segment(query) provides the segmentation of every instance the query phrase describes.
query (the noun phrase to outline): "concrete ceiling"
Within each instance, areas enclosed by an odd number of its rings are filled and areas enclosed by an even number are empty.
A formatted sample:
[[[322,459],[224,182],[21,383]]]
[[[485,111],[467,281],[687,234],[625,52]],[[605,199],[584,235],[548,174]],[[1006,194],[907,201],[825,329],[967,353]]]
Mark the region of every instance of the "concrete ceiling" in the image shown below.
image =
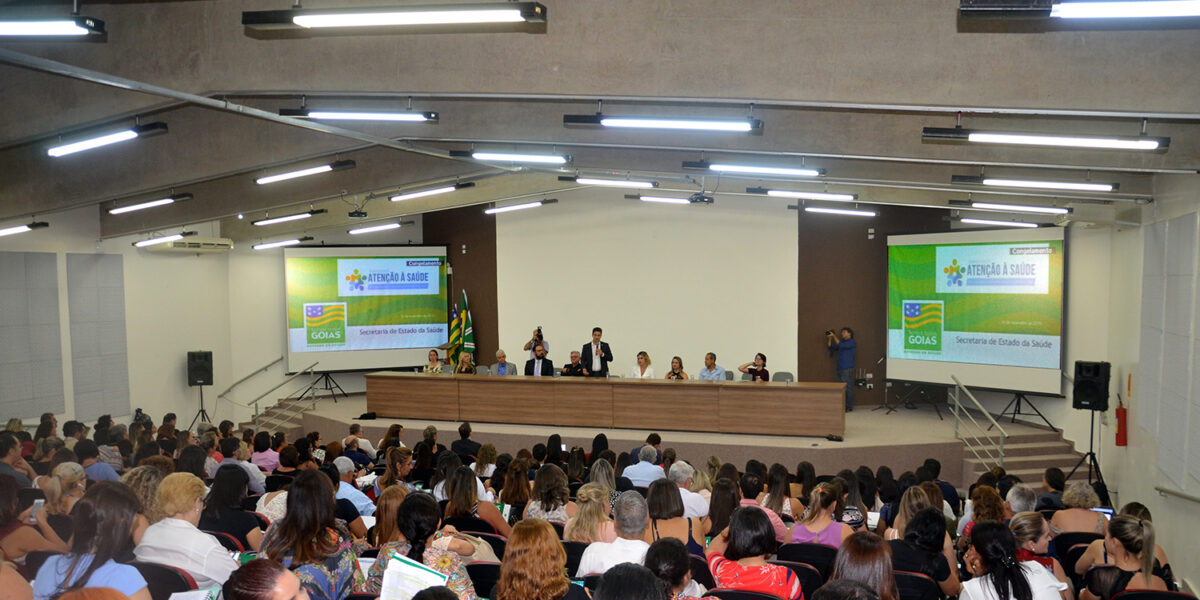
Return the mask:
[[[572,192],[557,174],[596,173],[659,178],[663,189],[738,194],[753,186],[858,193],[861,201],[936,206],[966,198],[1072,206],[1075,220],[1110,223],[1120,207],[1154,198],[1154,174],[1200,169],[1199,38],[1194,29],[1020,32],[993,25],[980,32],[960,26],[956,0],[717,2],[593,0],[549,1],[546,33],[487,33],[358,35],[279,40],[256,39],[240,26],[241,11],[288,8],[288,1],[192,1],[86,3],[83,12],[108,22],[106,42],[5,42],[0,49],[0,96],[6,100],[6,118],[0,121],[0,221],[52,218],[56,211],[96,205],[104,237],[177,229],[192,223],[220,220],[222,233],[240,242],[360,224],[345,213],[365,203],[371,221],[453,207]],[[1170,151],[1157,153],[980,146],[923,142],[921,127],[953,127],[959,114],[967,128],[1058,133],[1138,134],[1171,136]],[[622,132],[563,127],[562,115],[595,113],[600,99],[607,114],[755,117],[765,122],[762,135],[645,131]],[[304,103],[309,107],[417,109],[440,112],[438,124],[335,123],[367,136],[336,135],[251,116],[239,107],[275,112]],[[971,186],[951,186],[952,175],[1000,176],[1120,183],[1118,194],[991,194]],[[135,121],[166,121],[170,133],[52,160],[45,147],[88,131],[127,126]],[[752,164],[816,166],[828,172],[819,182],[721,177],[680,167],[700,158]],[[573,160],[561,169],[509,169],[435,156],[472,148],[568,153]],[[357,168],[266,186],[254,185],[255,177],[336,159],[354,159]],[[390,193],[451,181],[476,181],[475,188],[401,203],[387,202]],[[106,209],[174,193],[193,193],[193,201],[112,217]],[[248,221],[312,207],[329,212],[302,223],[255,228]],[[19,3],[0,4],[0,16],[28,10]],[[41,4],[40,12],[68,11],[65,4]],[[61,63],[52,70],[32,63],[35,58]]]

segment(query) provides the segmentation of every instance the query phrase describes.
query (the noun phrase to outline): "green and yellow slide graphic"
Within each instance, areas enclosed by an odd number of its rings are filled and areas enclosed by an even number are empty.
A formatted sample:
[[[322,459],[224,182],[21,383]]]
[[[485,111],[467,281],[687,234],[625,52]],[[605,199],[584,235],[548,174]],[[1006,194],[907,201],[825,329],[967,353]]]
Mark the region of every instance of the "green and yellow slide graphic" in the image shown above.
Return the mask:
[[[943,335],[943,303],[939,301],[904,301],[904,346],[906,350],[929,351],[941,352]]]
[[[448,322],[446,300],[442,294],[351,296],[339,296],[337,258],[292,257],[286,260],[287,285],[286,296],[288,300],[287,317],[289,329],[307,328],[312,326],[305,308],[310,305],[324,305],[328,316],[332,307],[341,306],[342,327],[413,325]],[[438,269],[442,290],[445,282],[445,264]]]

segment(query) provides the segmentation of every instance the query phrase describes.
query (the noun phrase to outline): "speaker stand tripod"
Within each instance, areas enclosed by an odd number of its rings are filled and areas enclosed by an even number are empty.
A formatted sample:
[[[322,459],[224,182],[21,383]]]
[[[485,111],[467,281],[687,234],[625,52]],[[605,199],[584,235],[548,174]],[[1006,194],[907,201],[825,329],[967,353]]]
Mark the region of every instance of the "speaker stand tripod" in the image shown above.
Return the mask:
[[[1094,451],[1094,435],[1096,411],[1093,409],[1091,413],[1089,437],[1089,450],[1079,461],[1068,475],[1066,479],[1070,479],[1081,466],[1086,462],[1088,466],[1088,484],[1098,482],[1105,485],[1106,487],[1097,457]],[[1093,480],[1093,471],[1096,477]]]
[[[1045,417],[1031,400],[1026,397],[1024,393],[1016,392],[1012,399],[999,415],[1001,419],[1007,415],[1011,415],[1010,422],[1015,423],[1017,415],[1031,416],[1035,415],[1040,418],[1049,426],[1052,431],[1058,431],[1046,417]],[[1034,411],[1031,413],[1021,411],[1022,403]],[[990,425],[988,429],[990,431],[994,425]]]
[[[348,399],[348,395],[343,389],[329,373],[327,372],[321,374],[318,378],[301,393],[299,397],[302,398],[311,392],[314,396],[314,402],[317,390],[323,390],[329,392],[335,403],[337,402],[337,392],[341,392],[342,396]]]
[[[203,423],[211,423],[212,420],[206,411],[204,407],[203,390],[203,386],[197,386],[199,393],[200,407],[188,428],[190,430],[194,431],[194,427],[198,420]]]

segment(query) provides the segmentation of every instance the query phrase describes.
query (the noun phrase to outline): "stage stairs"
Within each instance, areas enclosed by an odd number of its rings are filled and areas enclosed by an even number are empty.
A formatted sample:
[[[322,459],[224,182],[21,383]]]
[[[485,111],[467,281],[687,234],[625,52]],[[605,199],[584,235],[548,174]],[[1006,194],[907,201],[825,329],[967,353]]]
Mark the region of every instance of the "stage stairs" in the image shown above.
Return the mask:
[[[256,422],[249,421],[238,424],[238,431],[243,431],[249,427],[258,431],[264,430],[273,433],[283,431],[290,442],[302,434],[302,414],[313,407],[312,397],[307,396],[299,398],[286,398],[282,399],[259,414]]]
[[[1082,454],[1076,451],[1073,443],[1063,439],[1061,432],[1047,429],[1043,432],[1014,434],[1008,437],[1003,444],[1003,466],[1007,472],[1020,478],[1023,483],[1040,486],[1044,470],[1051,467],[1058,467],[1068,474],[1080,461]],[[965,488],[974,482],[993,465],[978,458],[964,445],[963,479]],[[1085,464],[1073,475],[1072,480],[1087,480],[1087,469]],[[996,445],[986,445],[983,447],[994,452],[1000,451]]]

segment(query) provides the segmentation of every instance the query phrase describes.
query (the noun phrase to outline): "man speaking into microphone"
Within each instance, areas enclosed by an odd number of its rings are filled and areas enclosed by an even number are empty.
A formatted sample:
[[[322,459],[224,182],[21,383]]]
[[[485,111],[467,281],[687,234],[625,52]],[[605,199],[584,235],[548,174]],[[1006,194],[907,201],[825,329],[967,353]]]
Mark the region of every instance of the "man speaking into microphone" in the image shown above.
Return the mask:
[[[831,354],[837,353],[836,369],[837,381],[846,383],[845,400],[845,412],[852,412],[854,404],[854,380],[853,375],[857,343],[852,329],[844,326],[837,334],[832,330],[826,330],[828,348]]]

